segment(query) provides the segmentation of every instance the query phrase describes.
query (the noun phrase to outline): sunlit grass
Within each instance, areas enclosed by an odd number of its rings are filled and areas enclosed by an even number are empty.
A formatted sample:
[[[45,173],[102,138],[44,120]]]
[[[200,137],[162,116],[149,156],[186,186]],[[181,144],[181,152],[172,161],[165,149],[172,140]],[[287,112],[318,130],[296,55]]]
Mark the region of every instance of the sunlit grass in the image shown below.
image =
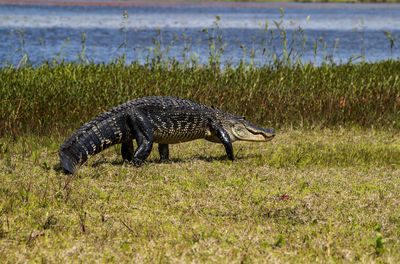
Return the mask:
[[[394,263],[400,260],[399,249],[399,202],[400,144],[398,132],[369,129],[325,129],[321,130],[279,130],[277,138],[267,144],[241,143],[233,145],[237,161],[227,161],[222,145],[198,141],[171,146],[171,162],[159,163],[157,151],[152,153],[147,164],[138,168],[122,163],[118,148],[112,148],[95,156],[73,176],[64,175],[59,169],[56,151],[63,138],[28,136],[15,141],[4,137],[1,141],[0,166],[0,205],[1,211],[0,240],[0,257],[14,263],[30,260],[53,262],[109,262],[241,262],[319,262],[340,261],[385,262]]]

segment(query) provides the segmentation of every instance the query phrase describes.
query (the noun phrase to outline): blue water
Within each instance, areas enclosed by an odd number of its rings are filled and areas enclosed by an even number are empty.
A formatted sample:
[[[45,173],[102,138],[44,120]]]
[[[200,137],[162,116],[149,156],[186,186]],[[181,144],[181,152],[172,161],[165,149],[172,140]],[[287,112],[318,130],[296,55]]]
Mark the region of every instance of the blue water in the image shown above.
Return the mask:
[[[0,64],[16,64],[27,59],[34,65],[55,59],[59,60],[76,61],[80,58],[94,63],[107,63],[125,54],[127,62],[137,61],[144,63],[159,51],[167,57],[172,57],[181,61],[194,59],[202,63],[208,63],[211,43],[216,42],[216,48],[221,47],[219,55],[223,64],[236,64],[243,60],[257,64],[269,63],[276,57],[281,59],[286,56],[283,47],[283,38],[276,25],[286,30],[286,50],[291,59],[319,64],[324,61],[332,61],[339,63],[355,60],[375,61],[400,58],[400,4],[282,4],[276,3],[246,7],[226,7],[200,6],[195,3],[191,6],[161,6],[155,7],[141,6],[137,7],[53,6],[0,5]],[[395,43],[392,49],[390,39],[383,32],[390,32]],[[125,9],[129,17],[124,19],[123,14]],[[283,17],[279,6],[284,6]]]

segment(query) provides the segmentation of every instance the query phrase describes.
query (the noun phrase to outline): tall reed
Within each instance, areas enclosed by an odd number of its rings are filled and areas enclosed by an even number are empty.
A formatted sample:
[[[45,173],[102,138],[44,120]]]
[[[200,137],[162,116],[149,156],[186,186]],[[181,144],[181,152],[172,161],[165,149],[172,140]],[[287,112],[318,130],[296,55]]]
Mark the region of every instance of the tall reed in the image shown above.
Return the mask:
[[[390,60],[371,64],[366,63],[354,64],[314,66],[310,64],[294,66],[230,67],[223,70],[211,66],[197,67],[184,67],[176,61],[166,65],[153,61],[146,65],[133,64],[125,65],[122,60],[107,65],[64,63],[51,65],[45,64],[35,68],[27,66],[18,69],[11,66],[0,70],[0,134],[17,135],[26,132],[33,132],[46,134],[54,132],[62,133],[66,127],[73,129],[109,108],[135,98],[154,95],[177,96],[216,106],[245,116],[251,121],[276,127],[293,126],[333,126],[346,125],[400,127],[400,62]]]

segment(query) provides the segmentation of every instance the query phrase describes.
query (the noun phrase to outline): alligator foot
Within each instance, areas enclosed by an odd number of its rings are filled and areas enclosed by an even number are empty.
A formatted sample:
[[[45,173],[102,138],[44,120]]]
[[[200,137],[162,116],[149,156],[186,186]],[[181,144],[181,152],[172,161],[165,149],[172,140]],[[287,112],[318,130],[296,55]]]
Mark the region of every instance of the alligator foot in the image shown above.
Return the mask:
[[[161,142],[158,146],[160,158],[160,161],[168,161],[169,159],[169,148],[168,144],[161,144]]]

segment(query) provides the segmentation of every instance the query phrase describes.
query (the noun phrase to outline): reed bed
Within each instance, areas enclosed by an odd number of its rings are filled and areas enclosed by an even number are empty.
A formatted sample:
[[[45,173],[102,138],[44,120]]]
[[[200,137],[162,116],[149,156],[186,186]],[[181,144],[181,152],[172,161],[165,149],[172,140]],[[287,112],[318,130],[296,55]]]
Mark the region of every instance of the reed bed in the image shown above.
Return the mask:
[[[317,126],[340,126],[355,125],[363,127],[399,127],[400,117],[400,61],[389,60],[377,63],[369,63],[314,66],[310,64],[293,66],[273,66],[253,67],[246,65],[233,66],[222,69],[208,66],[184,67],[177,62],[161,63],[154,61],[146,65],[132,64],[127,66],[121,61],[105,65],[91,64],[63,63],[54,65],[46,64],[36,67],[28,66],[17,68],[11,66],[0,70],[0,135],[18,135],[28,132],[47,134],[55,132],[59,133],[68,127],[76,127],[111,107],[139,97],[155,95],[176,96],[215,106],[244,116],[256,123],[270,125],[275,127],[300,126],[312,127]]]

